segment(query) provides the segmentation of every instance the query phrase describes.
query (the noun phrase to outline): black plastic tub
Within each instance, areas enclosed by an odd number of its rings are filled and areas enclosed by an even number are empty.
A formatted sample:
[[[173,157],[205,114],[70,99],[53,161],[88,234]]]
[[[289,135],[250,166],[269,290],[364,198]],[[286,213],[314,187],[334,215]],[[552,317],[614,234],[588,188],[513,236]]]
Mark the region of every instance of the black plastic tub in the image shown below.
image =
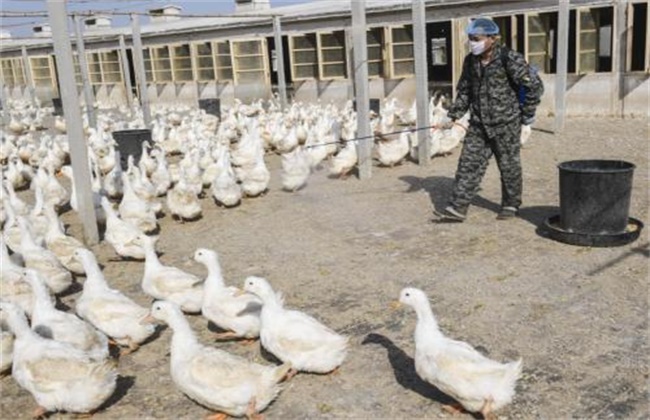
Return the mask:
[[[117,147],[120,153],[121,165],[123,169],[127,169],[128,159],[129,156],[133,156],[135,165],[138,163],[142,153],[142,144],[146,141],[151,142],[152,138],[151,130],[147,129],[131,129],[129,130],[124,130],[116,131],[112,133],[114,139],[117,143]]]
[[[369,101],[369,110],[379,115],[380,113],[380,99],[374,98],[370,98]],[[357,104],[356,100],[353,100],[353,108],[356,113],[357,110]]]
[[[54,108],[53,115],[57,116],[61,116],[64,114],[63,111],[62,99],[60,98],[52,98],[52,103]]]
[[[540,228],[540,234],[563,243],[580,246],[609,247],[625,245],[637,240],[643,227],[642,222],[629,216],[633,173],[635,165],[629,162],[614,160],[576,160],[559,163],[560,214],[548,218]]]
[[[220,99],[216,98],[208,98],[204,99],[199,99],[198,104],[199,102],[199,108],[206,111],[207,114],[210,114],[221,118],[221,110]]]
[[[559,163],[560,197],[560,226],[565,230],[579,233],[612,234],[624,232],[628,223],[633,173],[635,165],[629,162],[614,160],[578,160]]]

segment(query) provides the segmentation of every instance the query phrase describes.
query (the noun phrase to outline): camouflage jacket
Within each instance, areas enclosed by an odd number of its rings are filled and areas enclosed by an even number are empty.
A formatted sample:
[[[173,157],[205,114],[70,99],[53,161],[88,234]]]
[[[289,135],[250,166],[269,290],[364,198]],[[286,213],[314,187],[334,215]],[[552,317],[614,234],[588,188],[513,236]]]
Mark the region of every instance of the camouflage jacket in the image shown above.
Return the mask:
[[[479,57],[469,54],[465,57],[462,73],[457,86],[457,96],[448,113],[449,117],[453,120],[461,118],[467,111],[471,111],[471,121],[489,127],[504,125],[517,120],[524,121],[533,119],[544,89],[540,79],[536,76],[532,76],[530,67],[521,54],[508,48],[505,52],[508,58],[501,59],[502,47],[497,44],[494,49],[491,61],[486,65],[481,65]],[[525,87],[525,100],[520,105],[517,85]]]

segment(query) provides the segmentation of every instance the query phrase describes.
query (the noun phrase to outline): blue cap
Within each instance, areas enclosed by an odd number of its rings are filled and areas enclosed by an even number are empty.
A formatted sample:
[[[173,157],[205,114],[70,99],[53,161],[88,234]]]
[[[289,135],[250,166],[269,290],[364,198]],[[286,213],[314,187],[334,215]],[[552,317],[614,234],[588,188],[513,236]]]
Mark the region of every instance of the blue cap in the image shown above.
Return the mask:
[[[479,35],[477,36],[486,35],[499,35],[499,28],[497,24],[492,20],[487,18],[478,18],[471,21],[466,30],[467,35]]]

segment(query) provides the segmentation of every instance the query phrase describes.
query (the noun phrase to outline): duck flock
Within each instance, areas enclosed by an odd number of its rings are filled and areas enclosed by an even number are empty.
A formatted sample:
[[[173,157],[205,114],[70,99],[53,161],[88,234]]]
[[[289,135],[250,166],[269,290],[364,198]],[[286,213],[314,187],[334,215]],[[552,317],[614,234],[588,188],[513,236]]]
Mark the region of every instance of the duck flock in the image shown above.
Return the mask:
[[[122,259],[145,261],[141,291],[155,300],[151,308],[143,307],[107,282],[93,252],[66,231],[59,215],[69,209],[77,210],[76,193],[59,180],[61,176],[73,179],[64,119],[51,116],[51,109],[20,102],[11,103],[11,121],[3,127],[0,154],[2,165],[0,266],[0,372],[10,372],[14,380],[35,398],[37,418],[51,412],[93,413],[115,392],[121,358],[135,351],[153,335],[160,322],[172,328],[170,374],[176,387],[192,400],[216,412],[237,417],[255,418],[282,392],[282,384],[298,372],[331,373],[342,365],[349,349],[348,339],[303,312],[285,308],[282,296],[262,277],[247,277],[241,288],[225,285],[217,251],[197,248],[193,259],[209,270],[205,279],[159,261],[155,244],[161,232],[158,220],[167,212],[182,223],[202,216],[201,198],[209,194],[217,205],[231,208],[250,198],[263,195],[269,188],[270,174],[265,160],[273,153],[281,155],[283,189],[294,192],[304,187],[313,172],[327,166],[333,176],[345,177],[357,165],[356,114],[350,101],[344,106],[294,103],[283,112],[274,100],[246,105],[238,102],[224,110],[222,119],[182,105],[154,108],[150,142],[143,142],[141,158],[121,156],[111,132],[144,127],[142,115],[137,109],[99,110],[97,129],[85,127],[97,222],[103,227],[103,238]],[[487,359],[467,344],[443,336],[423,291],[409,288],[402,290],[399,301],[414,308],[419,320],[415,332],[417,374],[454,398],[467,410],[488,416],[513,400],[515,383],[521,374],[521,360],[504,364]],[[380,115],[372,115],[374,155],[381,166],[391,167],[417,155],[417,139],[405,128],[415,124],[415,107],[403,108],[394,100],[384,101]],[[282,363],[276,366],[255,363],[198,341],[184,314],[200,314],[223,330],[218,339],[260,339],[262,346]],[[442,98],[431,102],[431,156],[448,154],[463,141],[469,116],[447,130],[439,129],[448,121]],[[84,277],[82,290],[71,313],[56,309],[57,300],[67,292],[78,277]],[[119,347],[119,359],[110,357],[109,346]],[[33,206],[24,200],[26,194],[33,195]]]

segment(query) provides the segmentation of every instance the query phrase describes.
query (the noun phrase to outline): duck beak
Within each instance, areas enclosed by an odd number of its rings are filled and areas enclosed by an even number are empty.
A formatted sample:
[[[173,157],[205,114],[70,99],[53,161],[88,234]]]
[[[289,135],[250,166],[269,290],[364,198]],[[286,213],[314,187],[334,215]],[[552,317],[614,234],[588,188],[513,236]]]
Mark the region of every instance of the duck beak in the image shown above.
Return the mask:
[[[158,320],[151,315],[151,313],[149,313],[139,321],[140,325],[154,324],[158,323]]]
[[[399,301],[395,300],[396,301],[391,301],[389,305],[390,309],[394,311],[400,309],[402,305]]]
[[[245,290],[241,289],[237,289],[233,294],[233,297],[239,297],[246,294],[247,292]]]
[[[63,175],[62,170],[61,172],[60,170],[56,172],[55,175],[56,178],[61,178]]]

